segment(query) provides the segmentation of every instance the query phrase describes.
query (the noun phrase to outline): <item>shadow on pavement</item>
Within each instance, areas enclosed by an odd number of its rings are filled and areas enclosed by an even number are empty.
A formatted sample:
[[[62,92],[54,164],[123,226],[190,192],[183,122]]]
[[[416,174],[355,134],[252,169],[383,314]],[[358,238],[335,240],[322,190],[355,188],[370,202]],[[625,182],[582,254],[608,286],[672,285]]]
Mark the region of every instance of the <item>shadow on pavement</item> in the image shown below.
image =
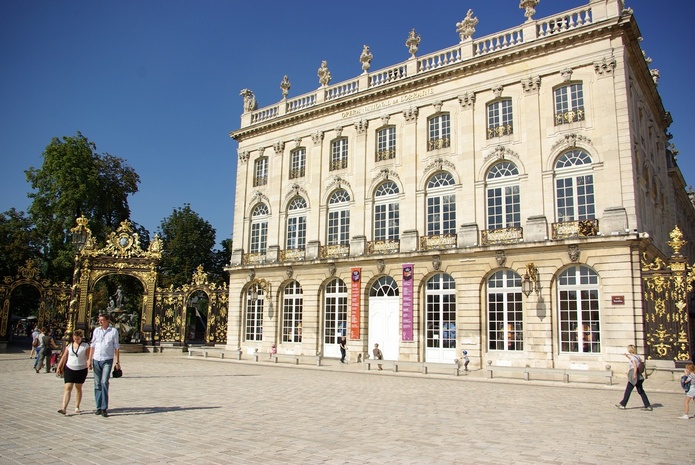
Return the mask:
[[[184,411],[203,410],[218,409],[222,407],[185,407],[174,406],[170,407],[150,407],[128,408],[117,408],[108,410],[110,416],[142,415]]]

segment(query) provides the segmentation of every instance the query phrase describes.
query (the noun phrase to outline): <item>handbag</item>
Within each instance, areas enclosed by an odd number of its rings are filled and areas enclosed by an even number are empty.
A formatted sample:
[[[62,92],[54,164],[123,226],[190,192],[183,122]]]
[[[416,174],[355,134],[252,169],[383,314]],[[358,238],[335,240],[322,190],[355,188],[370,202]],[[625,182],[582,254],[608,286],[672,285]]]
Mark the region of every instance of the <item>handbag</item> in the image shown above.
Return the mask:
[[[123,376],[123,373],[121,368],[114,368],[112,373],[112,377],[115,378],[119,378]]]

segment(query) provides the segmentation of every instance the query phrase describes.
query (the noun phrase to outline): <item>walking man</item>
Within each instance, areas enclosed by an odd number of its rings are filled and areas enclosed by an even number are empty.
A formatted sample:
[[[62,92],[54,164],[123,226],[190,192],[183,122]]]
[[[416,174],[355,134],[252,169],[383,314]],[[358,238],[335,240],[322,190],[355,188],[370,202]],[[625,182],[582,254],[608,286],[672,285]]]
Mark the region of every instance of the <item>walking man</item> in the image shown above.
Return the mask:
[[[100,314],[98,318],[98,327],[93,330],[88,361],[88,368],[93,370],[94,378],[95,401],[97,409],[95,413],[104,417],[108,417],[108,398],[109,380],[114,363],[115,357],[115,367],[120,368],[120,359],[119,338],[118,331],[114,327],[110,325],[110,318],[108,314]]]

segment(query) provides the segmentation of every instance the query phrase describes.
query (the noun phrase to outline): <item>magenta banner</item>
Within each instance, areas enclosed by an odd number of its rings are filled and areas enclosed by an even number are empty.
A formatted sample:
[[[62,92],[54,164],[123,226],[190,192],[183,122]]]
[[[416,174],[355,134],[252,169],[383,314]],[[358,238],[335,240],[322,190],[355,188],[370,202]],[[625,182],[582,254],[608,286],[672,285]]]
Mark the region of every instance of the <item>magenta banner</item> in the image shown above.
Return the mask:
[[[413,264],[403,264],[402,289],[402,341],[413,341]]]

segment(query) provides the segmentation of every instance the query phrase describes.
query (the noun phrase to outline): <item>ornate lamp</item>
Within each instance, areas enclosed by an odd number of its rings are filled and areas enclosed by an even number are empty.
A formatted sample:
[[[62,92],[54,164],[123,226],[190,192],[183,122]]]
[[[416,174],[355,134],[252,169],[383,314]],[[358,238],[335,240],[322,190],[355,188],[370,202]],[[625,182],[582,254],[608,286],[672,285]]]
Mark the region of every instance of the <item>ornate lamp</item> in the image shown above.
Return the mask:
[[[526,272],[523,278],[522,285],[522,291],[527,298],[529,297],[531,293],[535,291],[537,295],[540,291],[538,283],[538,278],[537,269],[533,263],[528,263],[526,266]]]
[[[80,255],[89,239],[91,232],[87,226],[89,220],[85,217],[81,216],[76,219],[77,226],[70,229],[71,243],[75,246],[76,250],[74,259],[73,282],[71,290],[71,295],[68,310],[66,330],[66,335],[72,333],[75,316],[78,310],[78,285],[80,277]]]

